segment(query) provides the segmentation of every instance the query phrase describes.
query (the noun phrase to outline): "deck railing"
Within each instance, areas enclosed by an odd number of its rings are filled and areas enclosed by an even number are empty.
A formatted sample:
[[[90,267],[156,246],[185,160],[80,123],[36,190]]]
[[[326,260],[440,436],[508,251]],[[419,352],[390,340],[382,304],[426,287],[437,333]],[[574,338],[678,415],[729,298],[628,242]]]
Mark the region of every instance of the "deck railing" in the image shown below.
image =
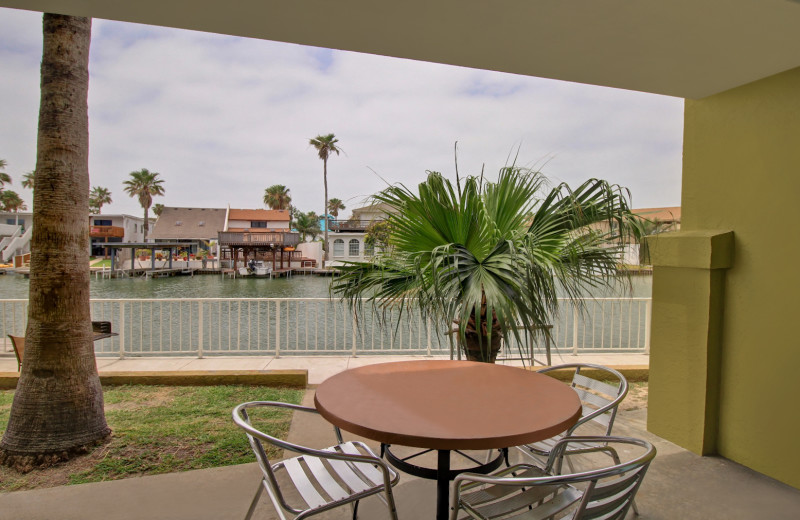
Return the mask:
[[[417,312],[387,313],[365,303],[363,311],[357,316],[343,303],[325,298],[209,298],[205,299],[100,299],[91,301],[92,320],[112,322],[112,330],[120,335],[94,343],[97,355],[119,356],[188,355],[202,357],[208,355],[287,355],[446,354],[450,351],[449,339],[443,326],[422,318]],[[564,300],[560,316],[553,318],[552,349],[554,353],[610,353],[614,352],[649,353],[651,300],[647,298],[600,298],[584,300],[581,309]],[[27,299],[0,300],[0,335],[24,335],[27,316]],[[507,355],[516,355],[516,345],[509,345]]]

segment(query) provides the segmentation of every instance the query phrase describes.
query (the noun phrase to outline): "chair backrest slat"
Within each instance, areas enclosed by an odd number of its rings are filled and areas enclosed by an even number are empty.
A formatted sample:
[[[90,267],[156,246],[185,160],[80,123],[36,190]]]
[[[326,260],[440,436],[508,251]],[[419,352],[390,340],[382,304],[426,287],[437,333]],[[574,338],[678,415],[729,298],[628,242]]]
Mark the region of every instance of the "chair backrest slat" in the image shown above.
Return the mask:
[[[602,381],[590,378],[583,375],[578,372],[576,372],[573,377],[573,386],[578,385],[586,388],[609,396],[612,398],[616,397],[620,391],[620,387],[611,385]]]
[[[598,409],[606,406],[612,402],[612,400],[607,399],[604,397],[587,391],[578,387],[573,388],[578,394],[582,402],[587,403],[593,405],[595,409]]]
[[[21,370],[21,365],[23,360],[25,345],[25,338],[23,337],[8,335],[8,336],[11,341],[18,363],[18,371]]]

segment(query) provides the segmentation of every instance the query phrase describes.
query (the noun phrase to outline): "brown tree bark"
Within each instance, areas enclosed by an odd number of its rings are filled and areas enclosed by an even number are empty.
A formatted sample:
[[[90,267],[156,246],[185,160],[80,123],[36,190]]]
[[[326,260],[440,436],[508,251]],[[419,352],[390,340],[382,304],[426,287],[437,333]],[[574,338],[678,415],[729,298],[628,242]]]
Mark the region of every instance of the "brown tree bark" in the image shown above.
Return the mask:
[[[29,304],[25,354],[7,428],[0,444],[0,460],[21,470],[68,457],[110,434],[104,415],[103,396],[95,362],[90,314],[88,253],[89,235],[88,114],[87,106],[89,49],[91,33],[91,18],[45,14],[43,18],[43,55],[41,67],[41,92],[35,184]]]

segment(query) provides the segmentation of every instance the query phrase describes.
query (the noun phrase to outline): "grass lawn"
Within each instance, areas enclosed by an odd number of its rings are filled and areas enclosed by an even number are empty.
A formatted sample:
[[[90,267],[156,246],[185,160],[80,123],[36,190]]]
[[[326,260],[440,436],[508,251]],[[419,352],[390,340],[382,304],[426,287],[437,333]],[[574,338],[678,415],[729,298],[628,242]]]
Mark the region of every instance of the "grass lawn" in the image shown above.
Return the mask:
[[[111,259],[110,258],[97,261],[91,264],[92,267],[111,267]]]
[[[110,441],[93,449],[91,453],[52,467],[22,474],[5,467],[0,467],[0,491],[11,491],[108,480],[253,462],[254,458],[243,432],[232,423],[231,408],[242,402],[254,400],[272,400],[299,403],[305,391],[295,389],[237,386],[179,387],[155,386],[123,386],[104,388],[106,419],[114,434]],[[277,437],[286,438],[292,414],[278,409],[256,426]],[[0,436],[4,431],[8,421],[14,390],[0,391]]]

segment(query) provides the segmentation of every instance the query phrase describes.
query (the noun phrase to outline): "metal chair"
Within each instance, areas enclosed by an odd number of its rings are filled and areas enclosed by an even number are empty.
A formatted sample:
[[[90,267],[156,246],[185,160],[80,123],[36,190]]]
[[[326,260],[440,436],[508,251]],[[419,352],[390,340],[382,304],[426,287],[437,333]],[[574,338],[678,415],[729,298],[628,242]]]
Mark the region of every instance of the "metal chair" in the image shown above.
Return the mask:
[[[547,458],[556,444],[561,438],[572,436],[577,429],[588,423],[596,423],[605,429],[605,435],[610,436],[612,430],[618,406],[628,392],[628,384],[626,378],[619,372],[611,368],[599,365],[575,363],[554,366],[541,369],[538,373],[545,373],[558,370],[569,369],[575,370],[570,384],[580,397],[582,408],[582,415],[578,422],[563,434],[543,441],[517,447],[524,453],[542,458]],[[572,455],[597,451],[602,451],[607,453],[613,458],[615,463],[619,464],[619,459],[615,451],[605,446],[604,440],[587,444],[573,443],[571,447],[564,451],[563,455]],[[591,369],[600,371],[609,379],[617,381],[616,385],[588,377],[580,372],[585,369]]]
[[[25,338],[16,336],[8,335],[9,339],[11,340],[12,346],[18,362],[18,371],[21,372],[21,364],[22,364],[25,345]]]
[[[353,519],[357,518],[358,500],[375,494],[387,505],[391,519],[398,520],[392,489],[399,479],[399,475],[384,461],[379,458],[364,444],[357,441],[343,442],[339,427],[333,427],[339,444],[322,450],[312,449],[275,438],[260,431],[252,426],[248,411],[258,408],[279,408],[312,413],[318,413],[316,409],[287,403],[259,401],[243,403],[235,407],[232,414],[234,422],[245,431],[263,474],[261,481],[245,518],[250,519],[258,503],[261,493],[266,490],[281,520],[306,518],[348,503],[353,503]],[[300,454],[301,455],[271,464],[262,442]],[[279,480],[288,481],[292,484],[279,484]]]
[[[528,520],[538,520],[567,517],[573,520],[587,520],[592,519],[623,520],[632,506],[634,497],[656,452],[655,448],[646,441],[629,438],[607,437],[567,437],[557,442],[551,451],[545,469],[527,464],[516,465],[490,475],[467,473],[457,476],[454,481],[454,490],[451,501],[451,520],[456,520],[460,511],[466,512],[469,518],[484,520],[504,518],[524,518]],[[570,444],[599,443],[634,445],[645,449],[644,453],[627,462],[579,473],[559,475],[550,474],[560,463]]]

